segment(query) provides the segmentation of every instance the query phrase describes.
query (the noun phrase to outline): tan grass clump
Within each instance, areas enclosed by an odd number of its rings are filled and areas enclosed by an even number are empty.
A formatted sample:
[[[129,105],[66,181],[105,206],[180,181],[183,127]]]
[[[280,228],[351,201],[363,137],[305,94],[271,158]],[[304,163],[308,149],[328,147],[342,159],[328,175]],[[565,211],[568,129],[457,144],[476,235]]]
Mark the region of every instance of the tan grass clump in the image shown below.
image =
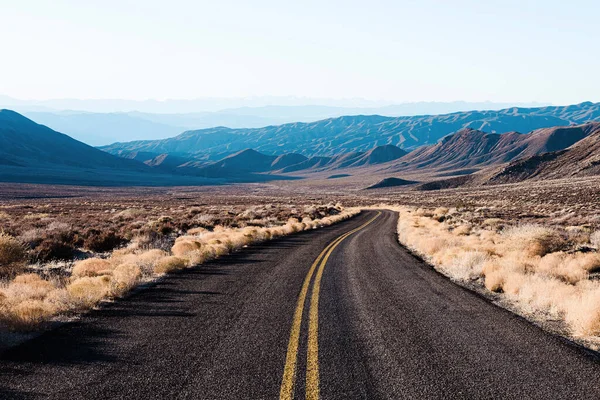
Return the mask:
[[[185,259],[175,256],[170,256],[162,259],[158,262],[155,268],[155,272],[160,274],[182,269],[186,267],[187,263]]]
[[[142,272],[140,267],[134,264],[121,264],[114,269],[111,280],[112,294],[116,296],[122,295],[134,287],[138,283],[142,276]]]
[[[30,330],[36,327],[41,323],[49,319],[54,316],[57,310],[52,304],[39,300],[32,299],[21,302],[12,307],[0,317],[3,323],[13,330]]]
[[[184,257],[188,254],[195,251],[199,250],[202,246],[201,242],[197,240],[189,238],[178,238],[175,243],[171,249],[171,252],[176,256]]]
[[[102,275],[110,275],[114,267],[108,260],[97,258],[90,258],[77,262],[73,268],[72,273],[72,277],[78,278],[79,277],[90,277]]]
[[[574,298],[568,306],[566,314],[566,320],[572,328],[576,335],[587,336],[600,336],[600,285],[595,281],[595,285]],[[588,286],[592,286],[591,282]]]
[[[503,234],[506,244],[511,250],[520,251],[530,256],[542,256],[549,253],[561,250],[565,247],[565,241],[556,230],[551,228],[532,224],[527,224],[508,228]]]
[[[74,280],[66,286],[66,290],[75,305],[81,308],[89,308],[93,307],[109,295],[111,279],[109,276],[96,276],[92,277],[82,277]]]

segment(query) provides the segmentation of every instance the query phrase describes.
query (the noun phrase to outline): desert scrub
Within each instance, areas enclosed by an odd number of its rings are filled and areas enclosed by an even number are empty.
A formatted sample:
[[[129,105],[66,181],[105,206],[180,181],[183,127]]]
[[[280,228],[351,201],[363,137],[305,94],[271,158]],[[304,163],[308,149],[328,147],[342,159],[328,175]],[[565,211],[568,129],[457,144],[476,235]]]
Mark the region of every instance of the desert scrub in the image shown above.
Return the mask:
[[[276,225],[265,227],[250,226],[236,227],[214,226],[211,231],[200,227],[188,229],[187,234],[177,237],[170,251],[159,249],[145,249],[133,240],[129,246],[115,250],[106,258],[93,257],[75,262],[68,276],[55,280],[44,279],[36,273],[20,275],[0,286],[0,324],[9,329],[18,330],[29,330],[37,328],[58,315],[67,315],[91,309],[103,301],[123,295],[141,282],[152,280],[163,274],[197,265],[241,249],[245,246],[301,231],[330,225],[350,217],[358,213],[358,209],[339,210],[335,209],[339,212],[316,219],[305,216],[300,220],[294,217],[278,220]],[[128,212],[118,216],[116,220],[128,220],[137,216],[138,212]],[[5,235],[6,242],[11,245],[6,247],[11,249],[19,243],[16,239]],[[157,221],[162,224],[171,224],[172,218],[160,217]],[[259,209],[248,213],[248,216],[263,215]],[[13,261],[19,258],[10,256],[6,259]],[[24,256],[23,248],[19,256]]]
[[[18,240],[11,236],[0,231],[0,275],[13,275],[22,269],[25,259],[26,254],[23,245]]]
[[[399,241],[420,255],[439,270],[454,280],[478,285],[492,292],[498,293],[515,304],[524,315],[535,318],[564,321],[573,336],[596,340],[600,338],[600,281],[590,278],[591,274],[600,271],[600,253],[591,248],[594,244],[594,233],[588,237],[591,243],[585,244],[588,236],[578,233],[574,236],[573,231],[582,231],[529,223],[504,227],[506,220],[501,224],[484,219],[475,224],[475,214],[461,213],[451,209],[442,215],[452,215],[451,220],[439,218],[441,212],[409,207],[390,207],[399,212],[398,231]]]

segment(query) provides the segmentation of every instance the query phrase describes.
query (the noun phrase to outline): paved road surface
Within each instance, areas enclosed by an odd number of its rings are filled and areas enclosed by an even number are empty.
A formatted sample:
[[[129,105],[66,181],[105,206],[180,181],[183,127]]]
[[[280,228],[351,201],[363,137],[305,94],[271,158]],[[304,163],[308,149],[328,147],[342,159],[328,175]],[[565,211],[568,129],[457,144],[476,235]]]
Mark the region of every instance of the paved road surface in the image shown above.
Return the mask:
[[[592,355],[538,329],[522,319],[451,283],[397,245],[395,237],[396,213],[368,211],[347,222],[253,247],[198,268],[169,276],[151,288],[86,315],[81,321],[63,326],[0,355],[0,398],[107,399],[273,399],[280,398],[364,399],[600,399],[600,362]]]

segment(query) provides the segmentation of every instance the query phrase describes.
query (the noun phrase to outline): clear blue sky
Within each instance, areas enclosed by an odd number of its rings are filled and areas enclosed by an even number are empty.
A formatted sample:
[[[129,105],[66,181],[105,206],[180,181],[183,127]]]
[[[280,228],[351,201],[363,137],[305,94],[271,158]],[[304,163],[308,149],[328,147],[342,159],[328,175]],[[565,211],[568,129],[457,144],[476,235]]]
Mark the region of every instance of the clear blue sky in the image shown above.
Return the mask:
[[[333,98],[361,98],[399,102],[424,101],[537,101],[564,104],[587,100],[600,101],[600,30],[598,26],[600,3],[596,0],[515,0],[489,1],[452,0],[289,1],[177,0],[161,1],[101,0],[0,0],[0,94],[26,99],[71,98],[109,98],[146,99],[265,96],[299,96]]]

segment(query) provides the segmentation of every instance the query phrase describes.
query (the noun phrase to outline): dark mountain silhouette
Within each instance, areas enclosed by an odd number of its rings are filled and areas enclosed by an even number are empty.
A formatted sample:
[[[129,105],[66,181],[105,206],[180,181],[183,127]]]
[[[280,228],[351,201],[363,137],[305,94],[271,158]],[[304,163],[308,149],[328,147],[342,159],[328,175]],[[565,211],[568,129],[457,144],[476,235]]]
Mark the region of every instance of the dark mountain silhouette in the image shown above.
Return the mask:
[[[101,148],[116,155],[121,151],[146,151],[160,154],[164,153],[197,157],[201,155],[215,160],[214,155],[226,155],[249,148],[268,154],[297,153],[310,157],[317,156],[331,157],[342,153],[365,152],[382,145],[394,145],[406,150],[433,144],[447,135],[469,127],[486,133],[527,132],[546,127],[574,125],[600,119],[600,103],[588,103],[569,106],[533,108],[512,108],[496,111],[474,111],[430,116],[390,117],[357,115],[334,118],[308,123],[296,123],[248,129],[231,129],[223,127],[189,131],[170,139],[119,143]]]
[[[114,156],[75,140],[66,135],[54,131],[44,126],[40,125],[13,111],[7,110],[0,110],[0,160],[11,165],[26,167],[39,167],[64,166],[86,168],[105,168],[124,169],[134,171],[149,171],[149,167],[139,162]]]
[[[0,109],[0,181],[58,184],[99,185],[105,186],[122,185],[173,185],[220,183],[221,181],[211,181],[195,177],[185,177],[162,173],[135,159],[140,155],[132,155],[128,158],[117,157],[80,142],[68,136],[36,123],[13,111]]]

